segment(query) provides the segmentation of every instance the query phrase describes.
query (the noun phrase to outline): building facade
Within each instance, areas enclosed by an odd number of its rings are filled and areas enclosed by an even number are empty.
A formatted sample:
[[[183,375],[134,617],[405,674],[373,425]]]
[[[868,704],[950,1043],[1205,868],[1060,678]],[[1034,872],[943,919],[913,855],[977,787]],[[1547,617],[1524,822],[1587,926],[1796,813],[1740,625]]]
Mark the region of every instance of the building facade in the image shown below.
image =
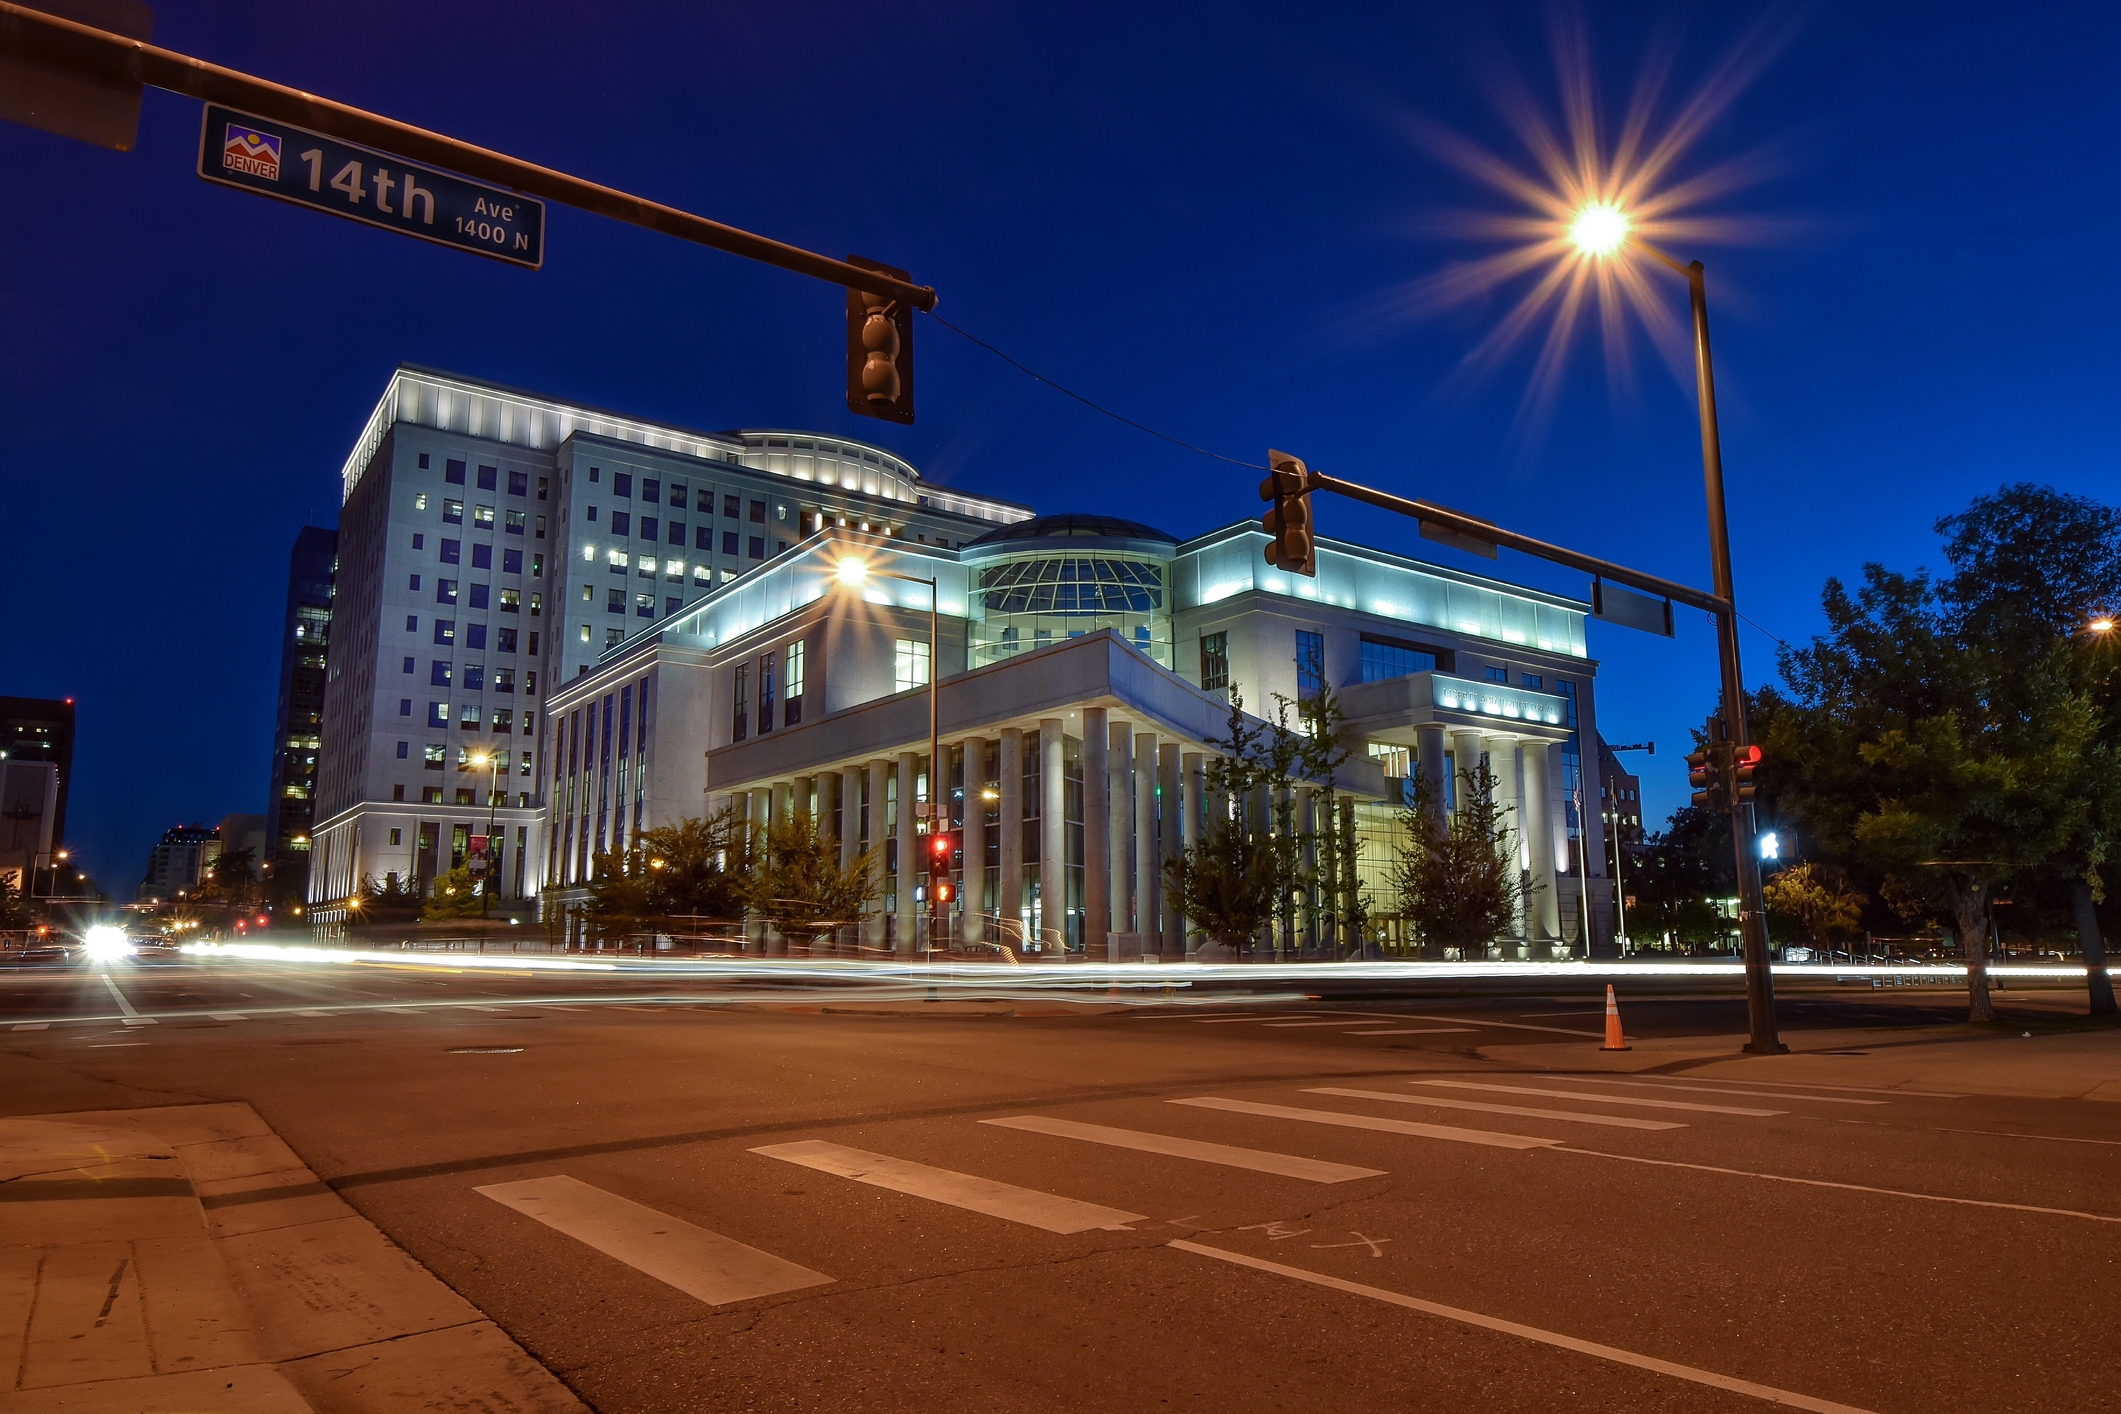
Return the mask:
[[[1028,508],[929,486],[898,456],[846,438],[774,430],[703,433],[408,365],[396,371],[342,470],[342,510],[318,759],[309,892],[312,918],[329,924],[367,881],[412,880],[425,892],[439,875],[463,863],[472,837],[494,820],[501,895],[532,898],[546,882],[546,699],[558,686],[590,673],[610,650],[719,592],[735,593],[827,525],[909,544],[953,548],[1031,513]]]
[[[264,848],[259,850],[259,864],[270,864],[275,875],[306,873],[313,819],[332,607],[332,585],[338,535],[329,529],[305,526],[298,534],[290,554],[288,589],[283,624],[283,652],[276,706]]]
[[[34,761],[19,761],[0,755],[0,881],[6,881],[19,897],[28,898],[45,891],[40,885],[55,864],[55,831],[59,794],[59,770],[53,763]]]
[[[51,838],[45,851],[53,852],[65,846],[68,790],[72,779],[71,764],[75,733],[75,705],[72,698],[54,700],[0,696],[0,759],[24,763],[43,763],[56,767],[56,796],[49,822]]]
[[[152,851],[136,897],[144,901],[165,901],[196,890],[203,875],[218,858],[220,842],[218,830],[200,823],[167,829]]]

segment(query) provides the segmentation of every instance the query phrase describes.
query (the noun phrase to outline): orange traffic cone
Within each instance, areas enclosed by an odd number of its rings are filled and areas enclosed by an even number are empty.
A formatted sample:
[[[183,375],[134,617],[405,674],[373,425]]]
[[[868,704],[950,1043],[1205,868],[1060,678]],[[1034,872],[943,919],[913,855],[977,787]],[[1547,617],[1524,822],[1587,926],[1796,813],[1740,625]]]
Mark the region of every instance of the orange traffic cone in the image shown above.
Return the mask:
[[[1600,1049],[1604,1052],[1627,1051],[1632,1048],[1625,1043],[1613,987],[1610,983],[1607,989],[1605,1024],[1605,1041]]]

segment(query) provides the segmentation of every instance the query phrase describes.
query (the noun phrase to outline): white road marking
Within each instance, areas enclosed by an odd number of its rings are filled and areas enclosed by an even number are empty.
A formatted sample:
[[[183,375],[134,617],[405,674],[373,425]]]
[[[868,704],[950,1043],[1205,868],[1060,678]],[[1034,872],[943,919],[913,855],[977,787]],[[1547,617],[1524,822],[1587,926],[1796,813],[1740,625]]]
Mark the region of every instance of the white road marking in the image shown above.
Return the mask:
[[[1255,1115],[1515,1149],[1541,1148],[1564,1141],[1372,1117],[1365,1115],[1266,1104],[1215,1097],[1173,1099],[1169,1103]]]
[[[1145,1216],[823,1141],[803,1141],[753,1148],[754,1152],[875,1186],[1063,1234],[1093,1230],[1132,1231],[1127,1224],[1149,1220]]]
[[[247,1015],[240,1013],[209,1013],[211,1019],[224,1022],[237,1022],[249,1019]]]
[[[1472,1026],[1484,1026],[1537,1031],[1546,1033],[1602,1038],[1604,1032],[1577,1029],[1555,1028],[1487,1019],[1420,1014],[1394,1018],[1406,1020],[1428,1020],[1443,1021]]]
[[[1351,1031],[1345,1034],[1366,1036],[1397,1035],[1455,1034],[1470,1033],[1474,1028],[1460,1027],[1442,1027],[1440,1028],[1408,1028],[1358,1031]]]
[[[1963,1098],[1962,1094],[1874,1087],[1838,1086],[1817,1084],[1780,1079],[1769,1081],[1754,1082],[1738,1077],[1714,1077],[1726,1083],[1753,1084],[1772,1084],[1789,1088],[1834,1091],[1847,1093],[1932,1098]],[[1694,1085],[1707,1085],[1709,1081],[1674,1076],[1666,1078],[1675,1083]]]
[[[1222,1024],[1234,1022],[1257,1021],[1264,1018],[1257,1015],[1230,1015],[1207,1018],[1185,1018],[1197,1024]]]
[[[1816,1096],[1761,1090],[1734,1089],[1705,1085],[1683,1087],[1657,1082],[1635,1081],[1571,1075],[1548,1075],[1541,1078],[1578,1083],[1608,1085],[1667,1090],[1682,1093],[1711,1093],[1785,1099],[1813,1103],[1835,1103],[1849,1105],[1881,1106],[1889,1103],[1881,1100],[1828,1096]]]
[[[1713,1113],[1752,1117],[1765,1117],[1785,1114],[1787,1111],[1678,1102],[1593,1094],[1589,1092],[1559,1091],[1530,1087],[1447,1080],[1421,1080],[1408,1083],[1463,1089],[1469,1089],[1643,1107]]]
[[[553,1177],[477,1187],[477,1192],[710,1305],[721,1305],[834,1282],[830,1277],[564,1175]]]
[[[1351,1098],[1384,1100],[1397,1103],[1420,1104],[1446,1108],[1558,1120],[1622,1128],[1657,1131],[1688,1127],[1680,1122],[1645,1120],[1632,1117],[1581,1113],[1449,1099],[1424,1095],[1419,1096],[1346,1088],[1320,1087],[1305,1092]]]
[[[1553,1151],[1587,1155],[1660,1166],[1685,1168],[1705,1172],[1914,1199],[1963,1206],[1973,1206],[2075,1218],[2110,1224],[2121,1224],[2121,1216],[2096,1214],[2081,1211],[1880,1188],[1864,1185],[1647,1158],[1631,1155],[1558,1146]]]
[[[420,1009],[396,1006],[386,1006],[374,1009],[387,1013],[403,1015],[418,1015],[423,1014]]]
[[[156,1024],[156,1019],[142,1016],[124,995],[110,975],[106,973],[101,975],[101,979],[115,1000],[122,1014],[121,1020],[123,1025],[130,1027]]]
[[[1347,1027],[1351,1022],[1346,1018],[1336,1018],[1331,1020],[1266,1021],[1264,1025],[1272,1027],[1325,1027],[1334,1026]]]
[[[1029,1131],[1301,1179],[1330,1183],[1381,1175],[1385,1172],[1304,1157],[1073,1121],[1028,1115],[984,1120],[984,1124]]]
[[[1451,1320],[1699,1384],[1818,1414],[1872,1414],[1857,1407],[1820,1399],[1644,1355],[1491,1316],[1177,1238],[1168,1244],[1173,1248]]]
[[[40,1031],[48,1028],[49,1023],[45,1022],[16,1023],[11,1029],[15,1031]]]
[[[304,1017],[317,1018],[328,1017],[332,1015],[330,1011],[318,1009],[298,1009],[293,1014]]]
[[[1521,1019],[1539,1019],[1564,1018],[1590,1016],[1604,1016],[1603,1009],[1585,1011],[1581,1010],[1547,1013],[1518,1014]]]

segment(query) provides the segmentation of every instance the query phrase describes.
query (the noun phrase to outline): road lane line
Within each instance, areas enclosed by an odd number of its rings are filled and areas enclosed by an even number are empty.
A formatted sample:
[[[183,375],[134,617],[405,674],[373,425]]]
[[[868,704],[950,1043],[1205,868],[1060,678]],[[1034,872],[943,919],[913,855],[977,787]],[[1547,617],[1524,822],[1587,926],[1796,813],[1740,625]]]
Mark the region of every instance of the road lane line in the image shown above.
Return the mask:
[[[1267,1104],[1213,1097],[1196,1097],[1167,1101],[1170,1103],[1254,1115],[1514,1149],[1538,1148],[1558,1144],[1564,1141],[1374,1117],[1365,1115]]]
[[[1184,1251],[1389,1304],[1683,1380],[1818,1414],[1874,1414],[1858,1407],[1820,1399],[1482,1314],[1181,1239],[1167,1245]]]
[[[121,1019],[123,1025],[130,1027],[156,1024],[155,1019],[141,1015],[128,1000],[108,973],[100,974],[102,981],[115,1000],[122,1014]]]
[[[1609,1085],[1672,1091],[1680,1093],[1710,1093],[1784,1099],[1815,1103],[1835,1103],[1849,1105],[1882,1106],[1888,1103],[1882,1100],[1829,1096],[1817,1096],[1761,1090],[1734,1089],[1707,1085],[1680,1087],[1662,1083],[1567,1075],[1545,1075],[1542,1079],[1559,1080],[1574,1083]]]
[[[12,1031],[41,1031],[48,1028],[49,1022],[28,1022],[26,1023],[18,1023],[12,1026]]]
[[[1029,1115],[982,1120],[983,1124],[1034,1132],[1301,1179],[1330,1183],[1383,1175],[1382,1171],[1298,1156],[1145,1132],[1038,1116]]]
[[[1538,1019],[1565,1018],[1591,1016],[1601,1016],[1605,1013],[1601,1010],[1577,1010],[1561,1012],[1518,1014],[1520,1018],[1529,1020]]]
[[[1063,1234],[1094,1230],[1131,1231],[1130,1223],[1148,1220],[1145,1216],[823,1141],[803,1141],[753,1148],[754,1152],[867,1184]]]
[[[1345,1034],[1365,1036],[1395,1035],[1461,1034],[1470,1033],[1474,1028],[1462,1027],[1442,1027],[1440,1028],[1409,1028],[1359,1031],[1350,1031]]]
[[[835,1279],[572,1178],[552,1177],[476,1187],[475,1191],[708,1304],[722,1305],[834,1282]]]
[[[1957,1093],[1870,1087],[1824,1085],[1783,1079],[1771,1081],[1754,1082],[1737,1077],[1714,1077],[1726,1083],[1753,1084],[1772,1084],[1789,1088],[1834,1091],[1847,1093],[1930,1098],[1964,1098],[1962,1094]],[[1689,1079],[1685,1077],[1672,1076],[1667,1078],[1673,1082],[1694,1085],[1706,1085],[1710,1081]]]
[[[235,1022],[249,1020],[248,1015],[241,1013],[208,1013],[211,1019],[223,1022]]]
[[[2121,1216],[2099,1214],[2081,1211],[1880,1188],[1864,1185],[1648,1158],[1631,1155],[1561,1146],[1556,1146],[1555,1152],[1573,1153],[1652,1165],[1690,1169],[1704,1172],[1921,1200],[1963,1206],[1972,1206],[2076,1218],[2110,1224],[2121,1224]]]
[[[1207,1018],[1184,1018],[1197,1024],[1224,1024],[1238,1022],[1263,1021],[1265,1017],[1258,1015],[1232,1015]]]
[[[1374,1099],[1400,1103],[1430,1105],[1437,1107],[1585,1123],[1610,1127],[1657,1131],[1688,1127],[1680,1122],[1647,1120],[1634,1117],[1579,1113],[1547,1109],[1457,1100],[1440,1097],[1407,1095],[1348,1088],[1320,1087],[1305,1090],[1310,1093],[1361,1099]]]
[[[321,1018],[333,1015],[331,1011],[319,1009],[296,1009],[293,1014],[304,1017]]]
[[[1418,1080],[1407,1083],[1461,1089],[1468,1089],[1642,1107],[1754,1117],[1785,1115],[1786,1111],[1603,1095],[1576,1091],[1558,1091],[1531,1087],[1448,1080]]]
[[[1335,1018],[1327,1020],[1267,1021],[1262,1024],[1272,1027],[1326,1027],[1333,1026],[1346,1027],[1352,1023],[1349,1018]],[[1364,1024],[1358,1021],[1352,1024]]]

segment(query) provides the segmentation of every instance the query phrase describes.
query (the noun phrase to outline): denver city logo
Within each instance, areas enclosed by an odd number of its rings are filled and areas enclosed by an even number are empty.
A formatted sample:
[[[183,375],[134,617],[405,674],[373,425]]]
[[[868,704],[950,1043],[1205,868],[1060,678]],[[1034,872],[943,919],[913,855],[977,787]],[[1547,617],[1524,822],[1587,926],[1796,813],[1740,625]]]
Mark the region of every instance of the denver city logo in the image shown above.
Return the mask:
[[[230,123],[226,128],[222,162],[224,170],[276,182],[280,178],[281,138]]]

